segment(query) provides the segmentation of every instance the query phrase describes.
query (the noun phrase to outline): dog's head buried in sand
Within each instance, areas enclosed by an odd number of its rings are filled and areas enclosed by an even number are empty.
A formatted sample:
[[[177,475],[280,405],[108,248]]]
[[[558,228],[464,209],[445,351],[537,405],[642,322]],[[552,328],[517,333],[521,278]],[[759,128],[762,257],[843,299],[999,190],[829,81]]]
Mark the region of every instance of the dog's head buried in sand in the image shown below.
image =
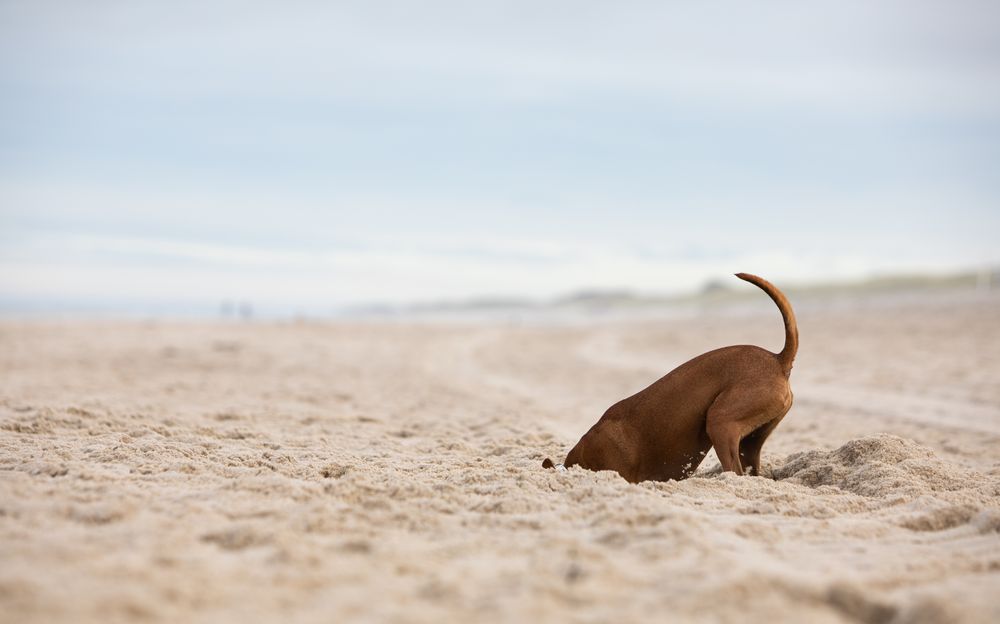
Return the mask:
[[[785,340],[783,349],[776,354],[755,346],[743,345],[720,348],[701,355],[681,365],[645,389],[611,406],[568,454],[564,467],[580,466],[591,470],[614,470],[630,482],[680,480],[692,475],[713,445],[724,471],[759,475],[762,445],[791,407],[793,397],[788,381],[798,346],[798,330],[793,310],[783,293],[765,279],[741,272],[737,277],[756,285],[766,292],[776,304],[784,320]],[[565,469],[547,458],[543,467]]]

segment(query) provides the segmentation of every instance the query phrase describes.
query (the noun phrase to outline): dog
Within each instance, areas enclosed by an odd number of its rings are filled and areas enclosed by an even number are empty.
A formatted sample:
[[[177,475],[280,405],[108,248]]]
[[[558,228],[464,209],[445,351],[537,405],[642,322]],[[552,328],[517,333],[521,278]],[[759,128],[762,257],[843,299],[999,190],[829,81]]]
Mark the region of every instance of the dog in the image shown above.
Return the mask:
[[[784,294],[768,281],[751,274],[739,273],[735,276],[758,286],[775,302],[784,320],[785,338],[783,349],[776,354],[756,346],[742,345],[720,348],[691,359],[643,390],[611,406],[568,454],[563,465],[556,465],[547,457],[542,467],[563,469],[577,465],[594,471],[613,470],[630,482],[680,480],[692,475],[713,445],[724,470],[743,475],[745,465],[750,475],[759,475],[761,447],[790,409],[793,399],[789,378],[798,348],[798,329],[793,309]]]

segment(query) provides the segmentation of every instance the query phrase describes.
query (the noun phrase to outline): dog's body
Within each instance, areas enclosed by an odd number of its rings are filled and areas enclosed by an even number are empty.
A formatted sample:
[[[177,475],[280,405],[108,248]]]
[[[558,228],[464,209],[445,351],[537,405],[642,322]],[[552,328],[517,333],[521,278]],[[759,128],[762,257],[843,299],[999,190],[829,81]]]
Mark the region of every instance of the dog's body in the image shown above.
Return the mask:
[[[778,306],[785,324],[785,343],[781,353],[775,354],[756,346],[744,345],[721,348],[701,355],[681,365],[645,389],[613,405],[566,456],[565,467],[577,465],[592,470],[614,470],[630,482],[679,480],[693,474],[713,444],[724,470],[742,474],[744,465],[748,466],[751,474],[759,474],[761,449],[764,442],[791,407],[793,397],[788,380],[798,345],[798,334],[795,316],[785,296],[769,282],[753,275],[740,273],[738,277],[756,285],[765,291]],[[553,461],[546,459],[542,466],[553,467]]]

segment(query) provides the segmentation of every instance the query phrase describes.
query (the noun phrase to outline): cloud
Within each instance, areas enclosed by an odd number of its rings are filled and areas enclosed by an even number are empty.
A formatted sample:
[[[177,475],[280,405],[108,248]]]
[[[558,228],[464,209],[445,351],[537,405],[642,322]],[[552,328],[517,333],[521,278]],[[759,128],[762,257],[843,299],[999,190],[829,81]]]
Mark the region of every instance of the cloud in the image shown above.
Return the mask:
[[[483,237],[462,243],[409,240],[388,245],[360,244],[354,249],[303,249],[196,243],[184,240],[54,234],[6,246],[0,257],[0,299],[17,301],[106,302],[144,302],[182,304],[211,312],[222,300],[245,300],[273,313],[328,312],[342,305],[365,303],[395,303],[500,296],[547,298],[584,289],[625,287],[650,294],[675,293],[697,289],[707,280],[723,277],[737,270],[748,270],[787,282],[864,277],[873,270],[893,268],[886,260],[844,253],[736,250],[707,257],[688,253],[651,255],[610,241],[603,244],[512,240]]]
[[[956,111],[992,114],[1000,100],[997,7],[991,2],[830,2],[783,6],[780,12],[738,2],[674,3],[630,3],[629,7],[583,2],[527,3],[404,2],[336,3],[182,3],[138,5],[111,3],[25,3],[5,6],[4,73],[25,82],[107,93],[144,93],[161,98],[237,96],[279,101],[325,98],[395,101],[403,99],[454,105],[464,100],[562,100],[597,94],[619,97],[652,96],[732,108],[787,106],[854,111],[907,112]]]

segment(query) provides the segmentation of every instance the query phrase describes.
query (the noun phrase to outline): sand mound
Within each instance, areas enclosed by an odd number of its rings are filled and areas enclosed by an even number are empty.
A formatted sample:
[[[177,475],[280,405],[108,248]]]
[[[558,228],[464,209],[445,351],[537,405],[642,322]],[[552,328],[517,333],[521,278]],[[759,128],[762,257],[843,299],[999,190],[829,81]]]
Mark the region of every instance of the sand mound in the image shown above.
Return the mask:
[[[870,499],[869,510],[892,506],[903,506],[904,512],[897,518],[900,525],[913,530],[932,531],[948,529],[971,522],[983,532],[995,531],[997,511],[985,507],[996,504],[1000,491],[1000,478],[982,474],[937,457],[933,451],[912,441],[888,434],[879,434],[849,441],[834,451],[814,450],[790,455],[782,464],[772,468],[773,478],[814,488],[830,486]]]
[[[984,480],[983,476],[937,458],[932,450],[916,443],[890,434],[880,434],[849,441],[839,448],[829,452],[816,450],[793,454],[781,466],[772,469],[774,478],[780,480],[790,479],[794,482],[813,487],[832,485],[846,491],[872,498],[912,498],[921,495],[963,491],[975,487]]]

